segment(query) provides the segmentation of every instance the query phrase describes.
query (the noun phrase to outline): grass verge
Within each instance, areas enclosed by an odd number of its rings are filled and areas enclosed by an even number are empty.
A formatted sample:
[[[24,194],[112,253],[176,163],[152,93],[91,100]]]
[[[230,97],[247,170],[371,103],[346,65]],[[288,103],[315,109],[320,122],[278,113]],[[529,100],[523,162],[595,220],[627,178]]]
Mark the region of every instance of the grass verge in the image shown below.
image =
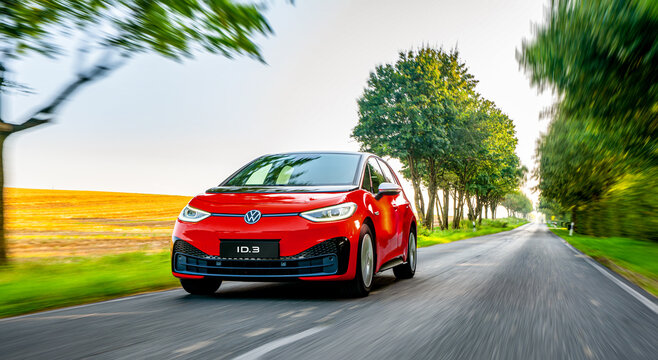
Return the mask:
[[[569,237],[567,229],[551,229],[551,231],[585,254],[595,259],[600,263],[623,276],[652,294],[658,297],[658,260],[658,243],[654,242],[618,237],[601,238],[577,234]]]
[[[178,286],[178,280],[171,275],[169,252],[148,253],[144,252],[134,252],[112,255],[89,257],[67,257],[32,259],[14,259],[10,266],[0,269],[0,318],[50,309],[99,301],[142,292],[169,288]],[[528,221],[510,218],[493,221],[485,220],[475,233],[470,228],[441,231],[420,230],[419,234],[418,245],[425,246],[454,241],[476,236],[495,233],[516,228]]]
[[[527,223],[527,220],[515,218],[505,218],[495,220],[483,219],[482,224],[476,227],[476,232],[468,225],[460,229],[435,230],[431,231],[426,229],[420,229],[418,232],[418,247],[424,247],[438,244],[447,243],[468,238],[496,233],[511,230]]]
[[[170,288],[178,285],[178,281],[170,273],[169,251],[152,254],[136,252],[90,258],[78,257],[60,259],[16,260],[10,265],[0,270],[0,318],[49,309],[98,301],[153,290]]]

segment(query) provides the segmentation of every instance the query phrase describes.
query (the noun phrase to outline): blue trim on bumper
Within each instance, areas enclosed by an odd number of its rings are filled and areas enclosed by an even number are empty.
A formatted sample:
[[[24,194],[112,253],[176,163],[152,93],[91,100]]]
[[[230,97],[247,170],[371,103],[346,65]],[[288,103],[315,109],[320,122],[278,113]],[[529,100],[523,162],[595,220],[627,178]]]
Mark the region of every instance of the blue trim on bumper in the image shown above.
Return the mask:
[[[214,259],[203,258],[175,252],[172,259],[174,271],[182,274],[197,275],[213,277],[248,278],[291,278],[336,275],[339,269],[338,254],[330,254],[306,258],[288,260],[272,259],[224,259],[220,258]]]

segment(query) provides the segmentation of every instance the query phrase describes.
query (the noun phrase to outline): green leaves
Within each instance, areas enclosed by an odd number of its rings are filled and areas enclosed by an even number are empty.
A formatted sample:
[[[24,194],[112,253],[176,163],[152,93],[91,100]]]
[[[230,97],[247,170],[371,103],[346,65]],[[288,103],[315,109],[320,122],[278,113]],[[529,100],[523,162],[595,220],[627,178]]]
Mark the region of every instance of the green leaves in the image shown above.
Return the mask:
[[[448,153],[451,145],[448,133],[451,127],[456,126],[460,115],[459,109],[468,101],[476,82],[458,60],[458,52],[449,53],[429,48],[424,48],[420,50],[400,53],[397,63],[378,66],[368,80],[368,85],[358,102],[360,119],[351,136],[361,143],[363,148],[385,155],[403,158],[411,156],[415,159],[427,158]]]
[[[633,228],[642,228],[645,222],[656,222],[656,206],[631,199],[655,198],[656,189],[654,182],[636,179],[652,179],[658,166],[658,70],[658,6],[655,1],[641,0],[559,0],[554,2],[548,12],[545,24],[538,28],[534,40],[524,42],[518,59],[530,75],[532,82],[542,88],[553,88],[558,94],[560,99],[547,133],[538,142],[537,152],[538,166],[536,173],[542,195],[543,210],[554,214],[570,211],[575,218],[577,230],[593,234],[609,236],[620,230],[600,225],[611,221],[649,210],[647,219],[643,224],[635,223]],[[622,183],[628,183],[633,191],[619,189]],[[656,237],[645,230],[641,236]],[[634,196],[618,196],[625,192]],[[645,196],[635,196],[642,191]]]
[[[161,0],[157,1],[137,0],[8,0],[0,3],[0,39],[5,47],[1,51],[15,58],[33,52],[54,56],[61,51],[55,36],[70,36],[77,31],[87,33],[93,41],[92,47],[106,47],[115,48],[125,55],[149,51],[174,59],[190,57],[199,52],[219,53],[228,57],[238,54],[244,54],[263,61],[259,48],[253,41],[254,35],[269,35],[272,31],[263,14],[263,6],[227,0]]]
[[[361,145],[362,149],[397,158],[406,166],[402,173],[411,178],[416,194],[416,207],[422,218],[424,210],[424,199],[420,194],[422,185],[427,186],[429,202],[425,219],[426,226],[432,226],[434,204],[439,186],[446,192],[453,188],[459,195],[461,204],[464,196],[476,196],[481,209],[482,205],[495,203],[506,193],[516,188],[519,183],[518,167],[519,161],[515,151],[517,141],[512,121],[491,102],[481,99],[474,89],[477,82],[460,59],[457,51],[445,52],[441,49],[423,48],[416,51],[401,52],[397,61],[393,64],[380,65],[371,73],[362,97],[358,100],[359,112],[359,122],[351,134]],[[447,206],[443,216],[442,226],[447,226]],[[460,224],[457,216],[454,224]]]
[[[524,217],[531,212],[532,212],[533,208],[531,200],[525,195],[519,191],[514,191],[505,195],[501,203],[510,213],[522,214]]]
[[[525,40],[518,56],[520,62],[529,74],[533,83],[543,88],[553,88],[560,96],[559,111],[568,117],[580,119],[607,131],[629,134],[624,140],[632,143],[632,155],[641,157],[656,156],[656,138],[658,126],[658,52],[658,16],[655,3],[644,0],[580,0],[574,1],[560,0],[554,2],[547,15],[546,24],[538,28],[535,38],[530,42]]]

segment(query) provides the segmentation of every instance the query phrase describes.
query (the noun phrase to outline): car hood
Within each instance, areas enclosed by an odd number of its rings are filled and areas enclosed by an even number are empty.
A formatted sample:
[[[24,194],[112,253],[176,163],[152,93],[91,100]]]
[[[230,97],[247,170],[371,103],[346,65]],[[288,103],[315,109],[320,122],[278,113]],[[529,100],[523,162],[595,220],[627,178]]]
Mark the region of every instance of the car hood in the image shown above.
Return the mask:
[[[213,213],[230,214],[244,214],[250,210],[258,210],[265,214],[299,213],[305,211],[338,204],[345,201],[349,192],[236,192],[230,192],[217,192],[213,193],[209,192],[197,196],[190,201],[190,206]]]

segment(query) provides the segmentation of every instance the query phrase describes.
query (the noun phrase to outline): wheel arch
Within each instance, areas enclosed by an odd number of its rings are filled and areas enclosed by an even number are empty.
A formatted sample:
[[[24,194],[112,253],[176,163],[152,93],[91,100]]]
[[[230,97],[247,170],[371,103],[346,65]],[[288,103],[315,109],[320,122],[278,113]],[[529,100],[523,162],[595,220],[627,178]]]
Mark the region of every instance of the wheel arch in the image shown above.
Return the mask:
[[[363,225],[368,225],[371,231],[373,237],[374,245],[374,261],[376,268],[375,270],[378,271],[379,269],[379,265],[377,264],[378,260],[378,251],[379,253],[377,238],[376,230],[374,224],[374,223],[370,217],[366,217],[363,221]]]

